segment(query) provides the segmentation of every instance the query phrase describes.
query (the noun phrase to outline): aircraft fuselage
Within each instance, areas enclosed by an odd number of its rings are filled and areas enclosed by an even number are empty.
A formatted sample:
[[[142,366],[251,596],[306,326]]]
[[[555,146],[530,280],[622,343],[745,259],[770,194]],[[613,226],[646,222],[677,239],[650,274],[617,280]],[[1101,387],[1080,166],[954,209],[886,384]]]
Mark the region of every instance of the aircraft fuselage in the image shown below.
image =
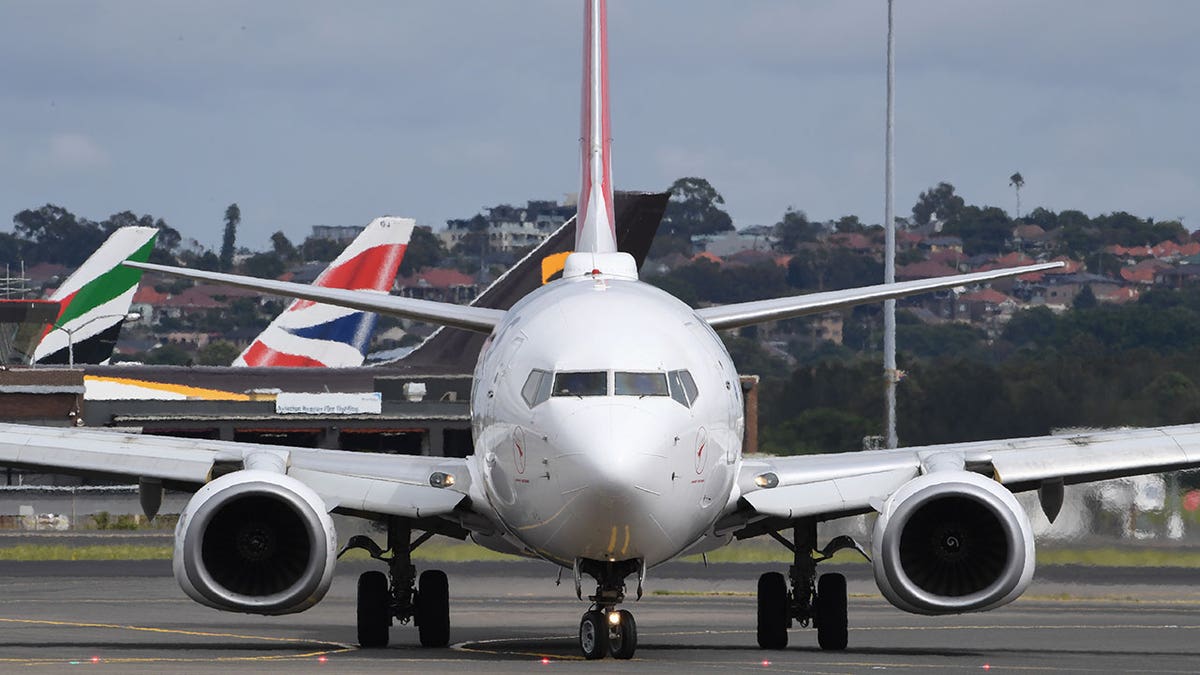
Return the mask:
[[[649,567],[674,557],[707,533],[730,500],[740,458],[744,421],[741,389],[733,363],[717,335],[687,305],[655,287],[632,278],[588,274],[551,283],[526,297],[509,311],[484,348],[477,365],[471,403],[477,475],[508,536],[540,556],[568,567],[579,558],[604,561],[640,559]]]

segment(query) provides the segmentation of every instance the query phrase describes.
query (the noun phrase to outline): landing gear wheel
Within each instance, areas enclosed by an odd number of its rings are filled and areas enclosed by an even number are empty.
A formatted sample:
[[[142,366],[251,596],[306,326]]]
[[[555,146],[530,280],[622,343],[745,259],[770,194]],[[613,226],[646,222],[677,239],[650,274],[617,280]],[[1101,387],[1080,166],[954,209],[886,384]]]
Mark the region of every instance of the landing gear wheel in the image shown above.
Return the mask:
[[[391,598],[387,577],[382,571],[368,571],[359,576],[357,591],[357,635],[360,646],[364,648],[382,648],[388,645],[391,622],[390,604]]]
[[[446,647],[449,643],[449,632],[450,628],[449,609],[448,582],[446,574],[439,570],[427,570],[420,575],[418,591],[415,604],[415,620],[417,624],[420,644],[424,647]]]
[[[847,601],[847,589],[844,575],[835,573],[821,575],[818,580],[816,604],[816,623],[819,646],[824,650],[845,650],[848,642]]]
[[[581,619],[579,634],[579,640],[582,653],[587,660],[594,660],[603,658],[608,651],[609,633],[605,615],[595,609],[584,613]]]
[[[757,605],[757,637],[759,646],[764,649],[785,649],[788,641],[788,628],[790,624],[788,591],[786,581],[783,575],[777,572],[761,574],[758,582]]]
[[[615,625],[611,623],[611,617],[604,617],[609,620],[608,628],[609,652],[616,659],[631,659],[637,647],[637,629],[635,620],[631,612],[624,610],[615,611],[618,617],[618,621]]]

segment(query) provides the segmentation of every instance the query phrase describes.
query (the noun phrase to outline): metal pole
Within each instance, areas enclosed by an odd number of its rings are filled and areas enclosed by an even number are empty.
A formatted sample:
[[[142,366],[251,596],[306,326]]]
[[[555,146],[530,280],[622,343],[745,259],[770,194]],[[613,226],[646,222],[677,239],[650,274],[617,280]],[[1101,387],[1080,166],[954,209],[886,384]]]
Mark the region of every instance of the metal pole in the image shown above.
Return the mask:
[[[69,364],[69,368],[74,369],[73,346],[73,331],[63,328],[64,332],[68,335],[68,348]]]
[[[895,224],[893,204],[894,142],[893,136],[894,124],[894,57],[893,0],[887,0],[887,65],[886,90],[885,173],[885,283],[895,283]],[[896,386],[898,379],[896,359],[896,300],[886,300],[884,304],[884,372],[886,384],[887,430],[887,448],[898,448],[898,439],[896,425]]]

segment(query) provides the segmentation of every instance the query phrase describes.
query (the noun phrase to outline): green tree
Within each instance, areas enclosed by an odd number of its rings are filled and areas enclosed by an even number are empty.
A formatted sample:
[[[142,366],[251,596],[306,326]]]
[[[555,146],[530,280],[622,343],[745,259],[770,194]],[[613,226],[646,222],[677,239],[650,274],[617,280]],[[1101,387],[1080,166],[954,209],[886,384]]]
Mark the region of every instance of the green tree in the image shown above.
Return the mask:
[[[193,362],[191,354],[180,346],[169,343],[165,343],[149,351],[146,356],[145,363],[152,365],[188,365]]]
[[[281,230],[271,234],[272,249],[277,256],[283,260],[288,261],[295,259],[297,253],[295,247]]]
[[[1016,207],[1015,218],[1019,220],[1021,216],[1020,203],[1020,191],[1025,182],[1020,172],[1016,172],[1011,176],[1009,185],[1014,188],[1016,196]]]
[[[345,247],[333,240],[324,238],[318,238],[310,236],[304,240],[300,247],[303,260],[307,262],[328,262],[333,260]]]
[[[246,259],[241,266],[246,274],[259,278],[274,279],[282,275],[285,269],[285,264],[282,258],[273,251],[255,253]]]
[[[224,218],[225,222],[219,259],[221,270],[228,270],[232,268],[236,239],[236,231],[241,219],[240,208],[234,203],[227,207]]]
[[[788,252],[796,252],[802,242],[815,242],[823,229],[819,223],[810,222],[805,212],[789,206],[781,219],[774,226],[773,233],[775,240],[775,249]]]
[[[665,230],[668,235],[681,235],[689,237],[717,233],[734,229],[730,216],[721,208],[725,202],[720,193],[705,179],[696,177],[684,177],[675,181],[670,188],[671,196],[664,213],[660,229]]]
[[[64,208],[48,204],[35,210],[24,210],[15,215],[13,219],[16,234],[32,243],[24,248],[26,253],[38,261],[52,262],[76,267],[89,257],[104,241],[106,234],[97,223],[79,218]]]
[[[941,182],[936,186],[919,194],[918,200],[912,209],[914,223],[921,225],[927,224],[934,218],[945,221],[954,218],[965,206],[964,200],[956,194],[954,186],[947,182]]]
[[[233,344],[227,341],[217,340],[209,343],[197,351],[196,360],[200,365],[221,366],[229,366],[240,353],[240,350]]]
[[[438,266],[447,254],[446,248],[442,239],[433,233],[431,227],[419,226],[414,228],[402,260],[399,272],[401,276],[409,276],[422,269]]]
[[[946,234],[959,236],[963,242],[964,252],[968,255],[975,255],[983,253],[999,253],[1005,251],[1013,229],[1012,221],[1002,209],[988,206],[980,207],[970,205],[964,207],[946,222],[942,232]]]

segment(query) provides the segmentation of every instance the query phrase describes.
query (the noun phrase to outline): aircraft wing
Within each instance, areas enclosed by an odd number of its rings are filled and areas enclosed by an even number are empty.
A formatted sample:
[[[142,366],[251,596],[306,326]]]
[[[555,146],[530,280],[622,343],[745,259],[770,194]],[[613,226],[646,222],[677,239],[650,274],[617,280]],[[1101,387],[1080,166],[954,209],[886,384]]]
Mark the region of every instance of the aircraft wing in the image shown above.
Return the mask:
[[[1064,267],[1062,261],[965,274],[825,292],[702,308],[695,312],[715,330],[736,328],[766,322],[825,312],[831,310],[946,289]]]
[[[125,262],[126,266],[242,288],[356,309],[412,319],[489,334],[506,313],[502,310],[393,296],[387,293],[322,287],[215,272],[147,263]]]
[[[1200,466],[1200,423],[1179,426],[1093,431],[1037,437],[912,447],[889,450],[747,459],[738,478],[743,500],[759,515],[793,518],[808,517],[830,518],[876,510],[893,492],[908,481],[934,468],[949,466],[984,473],[1015,492],[1036,489],[1045,484],[1071,484]]]
[[[115,475],[157,479],[177,485],[199,487],[224,469],[241,468],[250,456],[263,452],[281,460],[287,474],[311,487],[331,509],[414,518],[449,514],[467,499],[469,476],[465,460],[455,458],[383,455],[258,444],[152,436],[85,429],[43,427],[0,423],[0,465],[51,470],[74,474]],[[434,472],[455,476],[454,489],[435,487],[430,483]]]

